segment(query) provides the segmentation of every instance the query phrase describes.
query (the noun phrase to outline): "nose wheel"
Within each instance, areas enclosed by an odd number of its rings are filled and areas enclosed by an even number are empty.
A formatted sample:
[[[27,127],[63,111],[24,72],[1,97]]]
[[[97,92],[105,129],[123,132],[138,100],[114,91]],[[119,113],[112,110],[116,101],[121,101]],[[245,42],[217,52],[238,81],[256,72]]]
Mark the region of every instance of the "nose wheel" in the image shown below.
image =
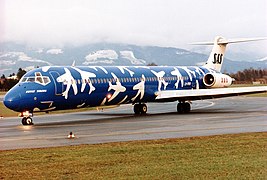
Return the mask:
[[[22,120],[22,124],[25,125],[33,125],[33,121],[31,117],[23,117]]]

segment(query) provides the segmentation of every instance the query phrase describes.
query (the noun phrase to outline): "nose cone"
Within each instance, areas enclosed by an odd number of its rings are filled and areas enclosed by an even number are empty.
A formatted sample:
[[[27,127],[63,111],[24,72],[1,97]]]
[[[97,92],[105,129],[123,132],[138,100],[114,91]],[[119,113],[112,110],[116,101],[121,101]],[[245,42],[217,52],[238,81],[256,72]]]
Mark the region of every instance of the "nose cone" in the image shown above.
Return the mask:
[[[8,91],[3,100],[4,105],[8,108],[15,111],[19,111],[20,107],[19,109],[20,105],[20,100],[21,96],[20,93],[14,92],[13,90],[9,90],[11,91]]]

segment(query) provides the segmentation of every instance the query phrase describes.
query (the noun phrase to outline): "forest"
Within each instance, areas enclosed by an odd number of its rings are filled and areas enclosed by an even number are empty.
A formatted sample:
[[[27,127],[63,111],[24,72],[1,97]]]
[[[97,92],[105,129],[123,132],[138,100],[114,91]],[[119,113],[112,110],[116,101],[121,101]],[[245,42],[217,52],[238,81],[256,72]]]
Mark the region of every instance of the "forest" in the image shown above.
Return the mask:
[[[251,83],[255,81],[259,81],[259,79],[265,79],[265,83],[267,80],[267,69],[255,69],[252,68],[248,69],[244,69],[243,71],[239,71],[236,73],[228,74],[233,78],[234,78],[237,83],[239,82],[239,84],[242,83],[242,82],[248,84],[246,83]]]

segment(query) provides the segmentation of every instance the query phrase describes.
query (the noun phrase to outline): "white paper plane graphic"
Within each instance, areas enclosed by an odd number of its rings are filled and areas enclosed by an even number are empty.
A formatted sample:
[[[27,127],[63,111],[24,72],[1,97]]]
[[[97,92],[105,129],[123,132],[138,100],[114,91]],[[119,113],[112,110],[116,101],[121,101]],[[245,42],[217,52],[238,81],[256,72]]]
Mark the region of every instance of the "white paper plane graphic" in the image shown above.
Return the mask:
[[[87,83],[86,82],[87,80],[90,88],[89,93],[90,95],[95,89],[95,88],[92,83],[90,79],[90,78],[95,77],[97,76],[93,73],[85,71],[83,71],[75,67],[71,67],[80,73],[82,80],[81,92],[83,92],[85,88]]]
[[[120,71],[124,74],[125,74],[125,71],[124,70],[128,71],[131,77],[133,77],[134,73],[134,72],[130,70],[126,67],[122,66],[117,66],[117,69],[118,67]]]
[[[178,89],[180,79],[181,81],[181,87],[185,86],[184,85],[184,81],[182,76],[178,69],[175,67],[174,66],[174,71],[171,72],[171,74],[177,77],[177,82],[175,84],[176,89]]]
[[[140,82],[137,84],[133,86],[133,90],[138,90],[138,91],[135,97],[132,98],[132,101],[135,101],[138,96],[140,95],[140,101],[143,97],[145,92],[145,76],[142,74],[141,82]]]
[[[115,91],[112,95],[108,100],[108,102],[112,101],[119,93],[127,91],[125,90],[127,89],[123,86],[121,84],[118,78],[117,77],[114,73],[111,73],[111,74],[115,80],[116,81],[116,85],[112,85],[111,81],[110,83],[109,81],[109,86],[108,91],[113,90]]]
[[[164,87],[164,89],[165,91],[168,84],[164,79],[163,77],[165,74],[165,72],[164,71],[156,72],[152,70],[150,71],[157,77],[158,83],[158,91],[161,91],[161,87],[163,83]]]
[[[196,75],[195,72],[186,67],[180,67],[184,70],[185,70],[188,75],[190,79],[191,82],[193,77],[192,76],[193,73],[193,75],[196,79]]]
[[[75,80],[71,74],[71,72],[66,68],[64,68],[65,72],[66,73],[62,75],[57,78],[57,82],[64,82],[62,83],[67,85],[66,89],[62,94],[62,96],[64,96],[66,100],[68,97],[68,93],[70,89],[71,85],[74,91],[74,95],[76,95],[78,91],[77,89],[77,85]]]

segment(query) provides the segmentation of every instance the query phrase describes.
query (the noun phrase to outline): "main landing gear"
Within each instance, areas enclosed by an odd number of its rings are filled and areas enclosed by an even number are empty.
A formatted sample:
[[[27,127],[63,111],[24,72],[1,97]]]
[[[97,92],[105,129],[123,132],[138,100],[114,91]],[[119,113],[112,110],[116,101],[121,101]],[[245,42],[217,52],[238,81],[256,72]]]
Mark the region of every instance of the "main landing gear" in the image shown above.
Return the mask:
[[[146,114],[147,112],[147,108],[146,104],[135,104],[134,107],[134,113],[137,114]]]
[[[186,114],[190,112],[191,110],[191,104],[188,102],[179,102],[177,105],[177,112],[180,114]],[[138,103],[134,105],[134,113],[137,114],[146,114],[147,112],[147,108],[146,104],[144,104]]]
[[[177,112],[181,114],[189,113],[191,109],[191,106],[189,102],[179,102],[177,105]]]
[[[23,117],[22,120],[22,124],[25,125],[33,125],[33,121],[31,117],[33,116],[31,112],[30,114],[27,110],[26,112],[19,113],[21,114],[18,116]]]

